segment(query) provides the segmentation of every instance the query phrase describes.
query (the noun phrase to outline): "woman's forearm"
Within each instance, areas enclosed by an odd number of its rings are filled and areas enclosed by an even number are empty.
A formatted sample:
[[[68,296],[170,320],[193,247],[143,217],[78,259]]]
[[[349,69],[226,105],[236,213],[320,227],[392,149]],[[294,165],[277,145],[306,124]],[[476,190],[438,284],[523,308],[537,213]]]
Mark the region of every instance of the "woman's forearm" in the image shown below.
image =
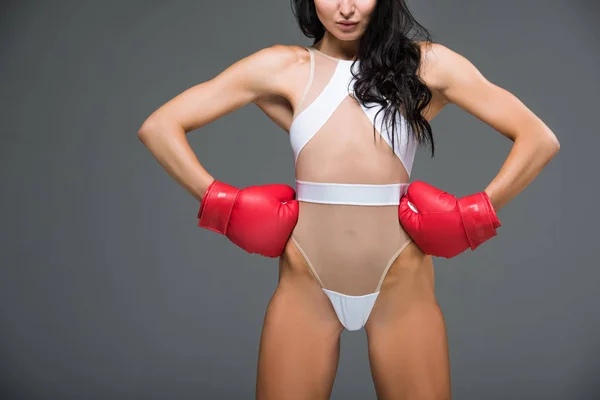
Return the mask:
[[[175,124],[164,121],[147,121],[138,132],[138,138],[150,151],[169,175],[174,179],[199,201],[201,200],[207,188],[214,179],[202,166],[191,148],[187,139],[186,133],[182,127]]]
[[[485,191],[489,196],[496,211],[503,207],[530,184],[557,152],[559,148],[559,143],[555,136],[545,125],[543,128],[544,132],[537,135],[531,133],[518,136],[515,140],[511,150],[506,160],[497,175],[486,188]]]

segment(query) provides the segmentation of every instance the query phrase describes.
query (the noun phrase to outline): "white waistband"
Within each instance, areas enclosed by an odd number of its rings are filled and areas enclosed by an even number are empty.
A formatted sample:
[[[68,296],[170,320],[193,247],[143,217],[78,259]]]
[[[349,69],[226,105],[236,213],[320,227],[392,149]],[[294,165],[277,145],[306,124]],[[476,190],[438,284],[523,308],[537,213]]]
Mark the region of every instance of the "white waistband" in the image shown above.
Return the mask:
[[[400,199],[406,192],[409,183],[376,185],[368,184],[352,184],[309,182],[296,180],[296,184],[297,200],[314,203],[333,204],[359,205],[372,206],[399,205]]]

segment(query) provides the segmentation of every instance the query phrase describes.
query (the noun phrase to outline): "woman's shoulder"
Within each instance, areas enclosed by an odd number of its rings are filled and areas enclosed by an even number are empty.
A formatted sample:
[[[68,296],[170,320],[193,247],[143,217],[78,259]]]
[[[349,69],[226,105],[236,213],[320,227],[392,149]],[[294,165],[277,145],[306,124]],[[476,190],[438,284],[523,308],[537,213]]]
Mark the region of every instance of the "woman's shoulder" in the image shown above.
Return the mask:
[[[309,53],[304,46],[294,45],[275,44],[261,49],[255,53],[255,56],[260,58],[265,64],[275,68],[282,68],[286,69],[293,66],[305,63],[309,61]]]
[[[277,87],[275,92],[289,99],[297,90],[298,83],[307,80],[310,61],[310,55],[305,47],[297,45],[274,44],[258,51],[252,56],[260,59],[253,65],[262,70],[260,75],[272,82],[269,84]]]
[[[229,69],[240,71],[239,73],[243,78],[252,82],[257,91],[270,94],[282,95],[288,97],[290,90],[290,82],[294,82],[298,77],[299,71],[302,71],[302,65],[309,62],[309,54],[302,46],[276,44],[258,49],[232,65]]]
[[[463,70],[467,69],[472,64],[465,57],[441,43],[421,41],[418,43],[421,50],[421,58],[419,70],[419,75],[430,89],[440,91],[445,89],[451,80],[460,75]]]
[[[439,43],[426,41],[419,41],[418,44],[420,48],[420,56],[419,75],[431,90],[439,88],[438,75],[440,65],[445,53],[447,49],[445,46]]]

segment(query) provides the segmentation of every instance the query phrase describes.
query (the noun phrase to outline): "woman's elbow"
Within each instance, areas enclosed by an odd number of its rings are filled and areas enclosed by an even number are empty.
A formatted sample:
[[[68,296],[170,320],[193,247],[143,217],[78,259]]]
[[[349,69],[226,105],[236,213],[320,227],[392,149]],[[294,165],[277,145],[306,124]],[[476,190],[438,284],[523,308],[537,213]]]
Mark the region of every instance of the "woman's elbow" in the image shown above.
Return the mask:
[[[164,126],[166,125],[164,121],[159,120],[156,116],[151,116],[146,119],[138,130],[137,135],[138,139],[143,143],[146,143],[149,138],[154,137],[158,133],[164,130]]]
[[[552,133],[549,138],[548,141],[548,145],[549,151],[551,155],[551,158],[555,156],[558,152],[560,149],[560,143],[557,137]]]
[[[155,131],[155,123],[149,118],[144,121],[144,122],[138,130],[137,135],[138,139],[143,142],[151,133]]]
[[[545,157],[547,162],[554,158],[558,152],[560,148],[560,143],[558,139],[552,131],[548,131],[540,141],[538,148]]]

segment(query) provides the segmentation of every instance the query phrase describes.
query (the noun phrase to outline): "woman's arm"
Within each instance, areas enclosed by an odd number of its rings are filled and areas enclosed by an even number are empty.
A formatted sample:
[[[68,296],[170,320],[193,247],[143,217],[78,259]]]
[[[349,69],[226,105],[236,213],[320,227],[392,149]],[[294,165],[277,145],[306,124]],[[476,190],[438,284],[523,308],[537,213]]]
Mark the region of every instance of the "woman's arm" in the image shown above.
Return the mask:
[[[173,178],[197,199],[201,200],[207,188],[214,179],[202,166],[193,152],[187,140],[186,133],[203,126],[224,115],[255,101],[262,96],[277,95],[286,97],[284,73],[289,65],[295,62],[297,55],[286,46],[275,45],[259,51],[233,64],[211,80],[199,84],[188,89],[166,103],[151,114],[138,131],[138,137],[147,147],[171,177]]]
[[[433,44],[425,56],[428,84],[440,94],[443,102],[455,104],[489,125],[514,142],[513,146],[499,172],[485,190],[497,211],[528,186],[559,150],[559,143],[553,132],[515,96],[506,90],[488,81],[469,60],[440,44]]]

